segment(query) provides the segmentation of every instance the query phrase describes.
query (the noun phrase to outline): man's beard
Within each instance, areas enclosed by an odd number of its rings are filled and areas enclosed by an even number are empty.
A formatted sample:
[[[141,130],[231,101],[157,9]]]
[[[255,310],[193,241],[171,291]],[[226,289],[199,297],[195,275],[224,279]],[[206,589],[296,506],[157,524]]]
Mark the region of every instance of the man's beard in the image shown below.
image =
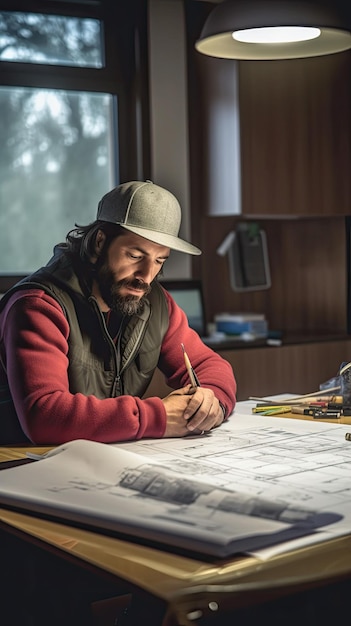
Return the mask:
[[[111,310],[130,316],[135,314],[139,314],[143,311],[145,303],[145,296],[151,291],[151,287],[138,279],[123,279],[116,282],[113,273],[105,262],[99,269],[95,277],[102,297]],[[142,290],[144,293],[141,298],[132,295],[122,296],[120,292],[124,286]]]

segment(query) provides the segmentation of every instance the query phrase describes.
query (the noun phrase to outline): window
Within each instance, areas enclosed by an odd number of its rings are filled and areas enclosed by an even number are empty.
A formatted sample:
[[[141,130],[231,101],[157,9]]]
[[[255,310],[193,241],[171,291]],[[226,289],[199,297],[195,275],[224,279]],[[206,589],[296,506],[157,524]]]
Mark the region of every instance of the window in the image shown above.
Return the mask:
[[[72,17],[34,13],[28,13],[13,11],[0,11],[0,59],[11,61],[87,67],[102,67],[102,55],[101,22],[96,19]]]
[[[0,248],[1,272],[24,274],[43,264],[49,259],[54,244],[62,240],[75,223],[85,224],[94,220],[98,199],[115,184],[115,173],[112,166],[115,158],[109,138],[115,131],[112,126],[114,101],[112,95],[85,92],[11,87],[0,87],[0,108],[2,115],[0,138],[1,144],[5,149],[0,152],[0,200],[2,209],[0,215]]]
[[[131,0],[127,3],[116,3],[112,0],[45,1],[33,3],[35,10],[27,10],[28,2],[4,2],[0,0],[0,186],[0,293],[22,276],[29,273],[48,262],[55,244],[64,240],[67,233],[76,224],[86,224],[95,220],[97,204],[102,195],[121,181],[147,175],[142,171],[145,160],[140,134],[140,113],[146,106],[147,92],[138,72],[144,72],[135,53],[137,36],[140,55],[146,23],[142,0]]]

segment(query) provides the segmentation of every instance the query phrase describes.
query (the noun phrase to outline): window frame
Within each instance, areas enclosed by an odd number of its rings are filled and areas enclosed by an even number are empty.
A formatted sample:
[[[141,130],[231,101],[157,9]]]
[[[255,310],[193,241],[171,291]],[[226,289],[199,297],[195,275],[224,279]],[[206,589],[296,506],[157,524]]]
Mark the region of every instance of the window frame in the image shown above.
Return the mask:
[[[14,61],[0,61],[0,86],[11,87],[25,87],[108,93],[118,100],[116,126],[117,132],[113,140],[116,157],[115,162],[115,176],[117,183],[129,180],[150,178],[151,158],[150,149],[148,67],[147,22],[147,2],[143,0],[131,0],[121,3],[114,0],[35,0],[28,5],[28,0],[0,0],[0,11],[32,13],[99,19],[102,25],[103,68],[72,67],[65,65],[40,64]],[[0,273],[0,294],[12,286],[21,276],[4,274]]]

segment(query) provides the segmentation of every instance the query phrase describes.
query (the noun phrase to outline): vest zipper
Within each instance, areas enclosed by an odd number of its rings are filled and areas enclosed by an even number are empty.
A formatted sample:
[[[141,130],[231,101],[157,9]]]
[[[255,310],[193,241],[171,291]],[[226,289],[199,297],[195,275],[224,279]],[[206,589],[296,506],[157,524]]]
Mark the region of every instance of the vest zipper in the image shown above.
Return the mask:
[[[118,357],[118,352],[114,343],[108,331],[104,316],[103,315],[94,297],[90,297],[89,299],[92,303],[98,316],[102,329],[104,335],[110,346],[112,350],[113,357],[115,368],[115,374],[110,397],[116,397],[116,391],[118,390],[120,396],[124,390],[120,388],[121,380],[121,376],[120,361]],[[121,339],[118,337],[118,341]]]
[[[122,379],[122,375],[126,368],[128,367],[129,363],[133,361],[134,357],[138,350],[145,334],[146,328],[146,323],[150,316],[150,312],[147,320],[144,320],[144,322],[138,338],[134,345],[134,346],[130,353],[128,358],[122,367],[120,367],[120,363],[121,359],[118,358],[119,354],[113,341],[108,331],[105,319],[96,301],[95,297],[91,296],[89,299],[93,304],[99,318],[103,332],[111,347],[113,352],[115,367],[116,372],[112,388],[112,393],[111,397],[116,397],[116,390],[119,389],[119,395],[123,395]],[[117,341],[120,342],[123,334],[122,332],[118,337]]]

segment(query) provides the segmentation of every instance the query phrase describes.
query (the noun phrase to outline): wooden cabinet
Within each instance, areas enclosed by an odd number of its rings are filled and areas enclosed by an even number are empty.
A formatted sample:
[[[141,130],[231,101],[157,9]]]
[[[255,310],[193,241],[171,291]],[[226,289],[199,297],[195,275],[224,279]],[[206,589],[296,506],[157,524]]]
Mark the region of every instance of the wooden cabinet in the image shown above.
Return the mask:
[[[278,61],[240,62],[239,69],[242,192],[242,211],[244,215],[277,216],[306,215],[310,216],[345,215],[350,214],[351,202],[351,179],[350,175],[351,155],[351,52],[308,59]]]
[[[191,239],[204,253],[192,260],[192,275],[203,281],[207,322],[212,322],[216,313],[256,312],[265,314],[271,329],[284,331],[319,332],[345,332],[349,329],[350,279],[349,231],[345,227],[345,218],[351,214],[351,51],[315,58],[278,61],[232,61],[225,59],[210,59],[204,55],[190,55],[189,80],[189,124],[191,180]],[[268,290],[236,293],[230,286],[227,258],[217,254],[218,248],[228,233],[236,228],[238,221],[256,220],[266,233],[270,263],[272,287]],[[231,124],[226,124],[226,132],[215,123],[216,115],[226,121],[229,110],[236,114],[239,96],[240,110],[240,147],[241,213],[234,213],[237,206],[233,191],[236,168],[235,151],[230,149],[235,141],[235,127]],[[236,77],[233,63],[239,71]]]
[[[277,347],[263,347],[222,350],[218,351],[232,366],[237,382],[237,401],[247,400],[249,396],[257,396],[261,397],[274,394],[289,393],[303,394],[317,391],[321,383],[335,376],[342,362],[351,360],[351,338],[350,340],[324,341],[319,342],[289,345],[284,345]],[[157,369],[145,397],[156,396],[163,397],[171,391],[165,384],[162,374]]]
[[[236,350],[226,350],[219,353],[231,363],[237,382],[237,400],[244,400],[251,396],[261,396],[285,393],[295,393],[299,395],[312,392],[319,389],[320,384],[335,376],[342,362],[351,360],[351,340],[344,341],[329,341],[289,345],[283,345],[279,347],[272,347],[252,348]]]
[[[201,278],[204,289],[206,315],[208,323],[220,312],[250,312],[265,313],[270,329],[286,332],[300,331],[306,335],[319,333],[347,333],[350,326],[350,277],[349,230],[345,229],[345,216],[351,215],[351,51],[314,58],[279,61],[236,61],[209,58],[196,52],[193,45],[205,16],[196,20],[188,5],[188,38],[189,145],[191,192],[191,240],[202,249],[203,255],[192,260],[193,277]],[[319,384],[335,374],[341,361],[351,359],[350,341],[284,345],[279,348],[263,348],[226,351],[222,354],[231,362],[238,381],[238,398],[290,391],[300,394],[318,389]],[[267,233],[272,283],[271,289],[244,293],[232,291],[230,284],[227,259],[216,252],[228,232],[235,230],[238,220],[255,219]],[[237,114],[239,107],[241,208],[239,212],[234,192],[238,170],[234,145],[238,136],[233,120],[227,122],[228,116]]]
[[[235,61],[198,55],[189,65],[189,122],[192,190],[193,232],[196,220],[205,215],[284,216],[334,216],[349,215],[351,207],[351,51],[321,57],[275,61]]]

